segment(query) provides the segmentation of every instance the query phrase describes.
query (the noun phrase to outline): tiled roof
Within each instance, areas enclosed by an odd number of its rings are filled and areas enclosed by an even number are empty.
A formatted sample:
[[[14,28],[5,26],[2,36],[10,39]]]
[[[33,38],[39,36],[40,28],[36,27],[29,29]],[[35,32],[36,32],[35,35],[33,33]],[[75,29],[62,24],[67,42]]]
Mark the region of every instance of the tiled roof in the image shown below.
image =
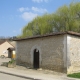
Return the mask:
[[[10,47],[6,50],[11,50],[12,51],[16,49],[14,48]]]
[[[71,35],[78,36],[80,37],[80,33],[75,32],[71,31],[66,31],[68,32],[60,32],[52,33],[44,35],[40,35],[31,37],[23,38],[14,39],[13,41],[18,41],[31,39],[39,38],[52,36],[62,35],[67,34]]]

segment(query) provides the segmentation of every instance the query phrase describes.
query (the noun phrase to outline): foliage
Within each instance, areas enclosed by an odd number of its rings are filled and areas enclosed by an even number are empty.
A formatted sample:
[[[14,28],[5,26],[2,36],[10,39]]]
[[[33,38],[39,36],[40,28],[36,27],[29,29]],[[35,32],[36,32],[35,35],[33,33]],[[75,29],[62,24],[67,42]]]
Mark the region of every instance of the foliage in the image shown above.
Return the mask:
[[[11,59],[11,61],[7,62],[11,64],[17,62],[13,59]]]
[[[28,37],[37,35],[41,35],[48,34],[52,32],[60,32],[69,31],[80,32],[80,2],[73,2],[68,5],[65,5],[59,8],[55,13],[49,14],[44,14],[43,16],[39,16],[34,19],[34,20],[30,22],[23,28],[22,33],[19,37]]]
[[[69,74],[66,76],[76,78],[80,78],[80,73],[72,73],[74,74]]]

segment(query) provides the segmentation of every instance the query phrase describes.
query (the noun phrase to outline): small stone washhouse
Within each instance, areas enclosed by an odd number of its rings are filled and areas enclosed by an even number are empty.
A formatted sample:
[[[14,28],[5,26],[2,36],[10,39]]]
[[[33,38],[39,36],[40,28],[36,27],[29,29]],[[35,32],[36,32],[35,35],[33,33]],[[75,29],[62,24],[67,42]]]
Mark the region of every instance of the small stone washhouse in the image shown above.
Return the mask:
[[[69,73],[78,72],[76,71],[80,70],[80,35],[79,33],[68,31],[70,32],[61,32],[49,34],[40,36],[36,36],[27,38],[20,39],[16,39],[13,41],[16,41],[16,60],[17,64],[21,65],[21,64],[27,67],[38,69],[39,68],[52,70],[62,72]]]

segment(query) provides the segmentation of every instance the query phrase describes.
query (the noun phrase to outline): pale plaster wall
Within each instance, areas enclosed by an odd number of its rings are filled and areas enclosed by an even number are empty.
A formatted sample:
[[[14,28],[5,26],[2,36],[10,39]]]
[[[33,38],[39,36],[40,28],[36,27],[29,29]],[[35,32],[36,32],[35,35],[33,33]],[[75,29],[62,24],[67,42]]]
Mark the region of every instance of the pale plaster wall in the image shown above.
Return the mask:
[[[6,41],[7,42],[2,43],[0,46],[0,56],[3,55],[7,57],[8,57],[8,53],[7,49],[10,47],[14,48],[13,47],[13,46]],[[5,52],[5,53],[4,54],[4,52]]]
[[[68,74],[72,73],[77,72],[80,70],[80,37],[76,36],[72,36],[68,35],[67,38],[67,42],[68,40],[67,45],[67,59],[68,57],[67,62],[67,72]]]
[[[66,46],[67,48],[66,43],[67,45],[66,41],[67,39],[65,35],[59,35],[55,36],[51,36],[42,38],[31,39],[27,40],[19,41],[16,42],[16,56],[17,64],[22,65],[33,68],[33,52],[36,47],[38,49],[40,54],[39,57],[40,61],[39,59],[40,63],[40,68],[49,69],[62,72],[65,70],[67,70],[66,67],[66,58],[67,60],[66,55],[67,55],[66,52]]]

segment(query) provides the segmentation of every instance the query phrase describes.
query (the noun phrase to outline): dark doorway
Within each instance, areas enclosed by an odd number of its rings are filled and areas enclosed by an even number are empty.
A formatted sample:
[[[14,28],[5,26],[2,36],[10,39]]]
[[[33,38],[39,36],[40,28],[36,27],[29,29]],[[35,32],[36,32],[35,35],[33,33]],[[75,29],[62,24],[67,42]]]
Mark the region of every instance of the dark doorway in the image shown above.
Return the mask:
[[[12,51],[8,51],[8,58],[12,58]]]
[[[34,56],[33,61],[33,65],[35,69],[38,69],[39,67],[39,50],[35,49],[34,51],[34,55],[32,56]]]
[[[13,55],[12,51],[16,50],[13,48],[9,48],[7,49],[8,51],[8,58],[12,58],[12,53]]]

